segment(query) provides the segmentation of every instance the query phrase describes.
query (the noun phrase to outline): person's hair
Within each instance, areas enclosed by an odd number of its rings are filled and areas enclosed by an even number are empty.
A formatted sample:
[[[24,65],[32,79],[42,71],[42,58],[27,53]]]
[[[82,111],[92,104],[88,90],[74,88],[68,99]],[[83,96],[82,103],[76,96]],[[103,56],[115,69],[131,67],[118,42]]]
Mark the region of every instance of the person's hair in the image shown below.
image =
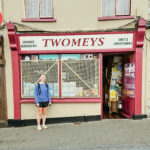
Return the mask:
[[[42,75],[44,75],[46,78],[46,75],[44,74],[41,74],[40,77],[40,79]],[[41,82],[41,79],[40,80]]]
[[[39,84],[40,80],[38,83],[38,87],[39,95],[41,94],[40,82]],[[48,90],[48,85],[45,81],[45,84]],[[40,79],[42,75],[45,75],[46,78],[46,75],[45,74],[41,74],[40,77]]]
[[[47,75],[43,73],[43,74],[40,74],[40,78],[42,75],[46,75],[45,76]]]

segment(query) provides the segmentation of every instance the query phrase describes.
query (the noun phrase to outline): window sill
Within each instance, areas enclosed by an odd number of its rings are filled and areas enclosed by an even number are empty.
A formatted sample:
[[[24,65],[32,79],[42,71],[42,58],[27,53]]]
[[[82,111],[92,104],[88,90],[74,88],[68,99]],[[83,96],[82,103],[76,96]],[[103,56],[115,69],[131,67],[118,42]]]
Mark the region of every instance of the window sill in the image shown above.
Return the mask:
[[[109,16],[107,17],[99,17],[98,20],[99,21],[114,20],[118,20],[129,19],[134,19],[134,16]]]
[[[84,99],[86,98],[78,99],[73,99],[75,98],[69,99],[65,99],[61,98],[63,99],[52,99],[52,103],[101,103],[103,102],[99,99],[101,98],[90,98]],[[20,103],[35,103],[35,100],[31,98],[29,99],[22,99],[21,98]]]
[[[47,19],[33,18],[24,18],[20,21],[25,22],[56,22],[56,19],[52,18]]]

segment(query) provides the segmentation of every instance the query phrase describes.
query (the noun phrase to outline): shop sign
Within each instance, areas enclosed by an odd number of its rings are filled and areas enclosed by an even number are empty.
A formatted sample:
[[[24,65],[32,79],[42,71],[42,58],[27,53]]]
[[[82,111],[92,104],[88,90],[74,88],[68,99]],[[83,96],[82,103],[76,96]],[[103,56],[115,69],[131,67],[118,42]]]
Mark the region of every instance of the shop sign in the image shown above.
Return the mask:
[[[118,49],[122,48],[125,49],[129,49],[133,48],[133,33],[128,33],[126,34],[99,34],[79,35],[57,35],[51,36],[53,35],[47,36],[21,36],[19,37],[20,41],[20,43],[21,51],[40,50],[83,50],[87,49],[89,50],[96,49],[94,50],[103,49]]]

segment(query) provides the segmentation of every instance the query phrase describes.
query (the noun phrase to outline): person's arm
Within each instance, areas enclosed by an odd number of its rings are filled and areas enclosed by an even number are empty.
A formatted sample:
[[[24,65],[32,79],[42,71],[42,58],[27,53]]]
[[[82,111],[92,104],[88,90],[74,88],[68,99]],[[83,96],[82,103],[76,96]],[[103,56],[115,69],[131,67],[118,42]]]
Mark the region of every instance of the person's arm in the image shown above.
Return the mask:
[[[49,92],[49,85],[48,88],[47,92],[48,96],[49,104],[51,104],[51,98]]]
[[[38,90],[38,85],[36,83],[34,90],[34,92],[35,102],[37,106],[39,104],[38,99],[38,93],[39,95]]]

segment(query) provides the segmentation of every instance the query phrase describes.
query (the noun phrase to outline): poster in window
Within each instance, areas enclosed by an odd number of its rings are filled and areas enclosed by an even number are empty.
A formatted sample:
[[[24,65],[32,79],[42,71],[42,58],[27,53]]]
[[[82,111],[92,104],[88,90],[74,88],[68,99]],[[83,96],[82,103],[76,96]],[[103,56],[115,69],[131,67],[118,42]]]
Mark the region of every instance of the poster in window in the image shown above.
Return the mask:
[[[58,60],[59,58],[59,56],[57,55],[39,55],[39,60]]]

